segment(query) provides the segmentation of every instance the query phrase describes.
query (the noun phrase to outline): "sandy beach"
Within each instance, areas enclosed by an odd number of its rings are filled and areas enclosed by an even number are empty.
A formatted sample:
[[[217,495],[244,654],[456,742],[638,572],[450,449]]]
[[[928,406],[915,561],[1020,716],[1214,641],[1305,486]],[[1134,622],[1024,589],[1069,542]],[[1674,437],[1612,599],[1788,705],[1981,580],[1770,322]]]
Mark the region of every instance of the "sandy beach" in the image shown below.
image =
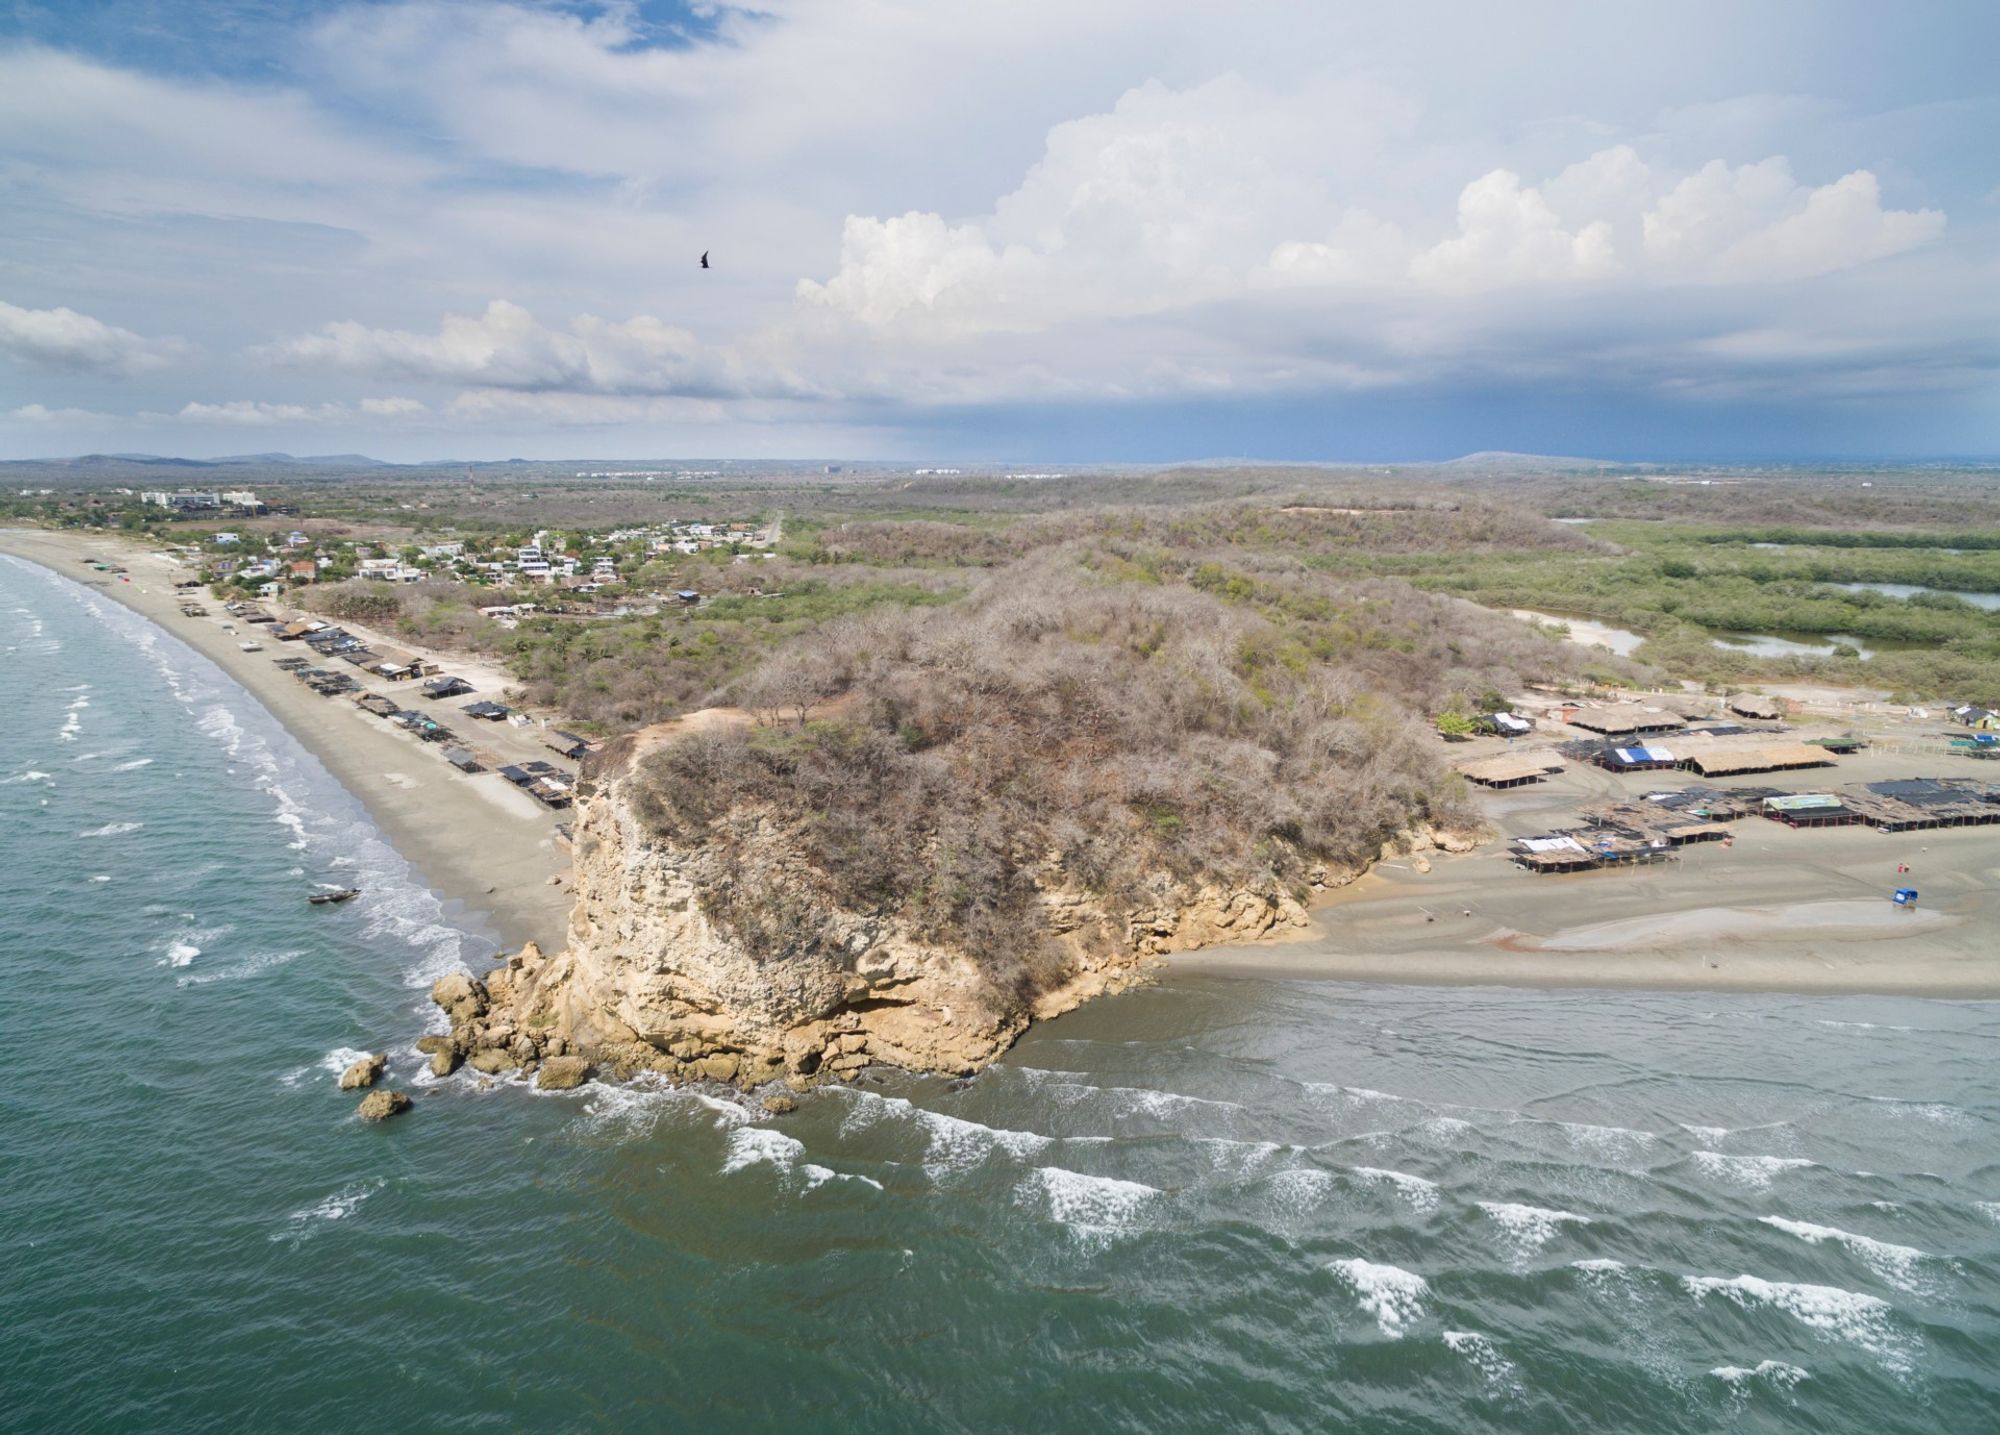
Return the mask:
[[[1423,983],[1910,995],[1974,998],[2000,997],[2000,828],[1980,827],[1888,834],[1862,826],[1800,831],[1755,816],[1732,824],[1733,846],[1705,842],[1680,849],[1680,860],[1648,867],[1535,877],[1514,867],[1500,842],[1461,855],[1431,854],[1428,874],[1406,859],[1389,861],[1317,906],[1313,933],[1280,945],[1213,948],[1170,958],[1176,969],[1220,974]],[[1687,773],[1621,774],[1574,766],[1548,783],[1482,797],[1492,824],[1514,836],[1573,823],[1579,805],[1690,785]],[[1971,761],[1869,750],[1828,769],[1715,781],[1719,787],[1768,786],[1805,791],[1914,775],[2000,777]],[[1920,889],[1918,907],[1898,910],[1889,896],[1899,884]]]
[[[0,528],[0,550],[33,561],[94,590],[151,620],[216,663],[247,690],[363,803],[384,834],[441,897],[486,914],[509,947],[531,940],[555,950],[565,939],[570,902],[566,873],[570,862],[553,831],[564,815],[546,808],[493,772],[465,775],[447,764],[437,747],[366,712],[347,697],[323,698],[304,688],[273,661],[295,651],[294,645],[277,643],[259,626],[233,622],[218,603],[204,599],[210,618],[186,618],[173,585],[191,575],[170,559],[122,541],[69,532]],[[542,747],[537,731],[470,719],[446,699],[437,716],[469,739],[507,761],[556,758]],[[498,697],[495,672],[447,659],[447,671],[464,675],[487,697]],[[367,690],[393,693],[429,710],[409,689],[355,671]],[[128,568],[129,583],[84,566],[92,558]],[[262,642],[262,652],[242,652],[244,641]]]

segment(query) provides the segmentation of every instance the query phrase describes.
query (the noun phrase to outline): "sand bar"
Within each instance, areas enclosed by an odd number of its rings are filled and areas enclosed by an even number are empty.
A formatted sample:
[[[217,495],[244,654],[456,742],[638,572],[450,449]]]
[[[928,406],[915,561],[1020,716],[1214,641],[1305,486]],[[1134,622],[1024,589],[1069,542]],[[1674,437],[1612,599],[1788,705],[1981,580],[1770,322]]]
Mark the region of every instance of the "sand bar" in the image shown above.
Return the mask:
[[[146,617],[207,657],[243,686],[365,806],[383,833],[440,897],[488,915],[504,942],[513,947],[532,939],[551,949],[563,945],[570,905],[567,853],[556,843],[554,829],[564,819],[492,772],[464,775],[447,763],[438,747],[363,711],[350,698],[317,696],[276,666],[273,659],[305,651],[273,640],[264,629],[229,619],[218,602],[202,597],[210,618],[186,618],[173,585],[194,575],[167,557],[125,542],[72,532],[0,528],[0,550],[40,564]],[[474,720],[456,710],[465,699],[428,703],[410,689],[355,671],[367,690],[394,694],[509,761],[552,758],[535,731]],[[447,671],[466,675],[485,697],[497,699],[492,672],[447,659]],[[93,559],[125,566],[130,582],[84,566]],[[246,654],[240,643],[261,641],[264,651]],[[360,637],[368,634],[358,624],[343,624]],[[394,646],[415,651],[407,640],[393,639]]]

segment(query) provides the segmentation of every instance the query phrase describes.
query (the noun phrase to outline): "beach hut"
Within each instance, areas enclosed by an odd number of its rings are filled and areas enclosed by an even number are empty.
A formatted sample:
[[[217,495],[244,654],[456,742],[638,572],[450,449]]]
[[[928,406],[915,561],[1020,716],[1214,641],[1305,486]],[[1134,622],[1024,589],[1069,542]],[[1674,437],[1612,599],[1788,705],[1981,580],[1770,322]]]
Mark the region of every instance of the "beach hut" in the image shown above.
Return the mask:
[[[463,678],[456,676],[441,676],[427,680],[423,686],[424,696],[431,699],[439,699],[462,695],[475,691],[474,687]]]
[[[1865,821],[1862,816],[1848,807],[1839,794],[1829,792],[1795,794],[1766,798],[1763,805],[1765,816],[1794,828],[1852,825]]]
[[[1650,746],[1606,747],[1599,752],[1594,760],[1597,765],[1611,771],[1627,772],[1672,769],[1680,761],[1674,751],[1663,747]]]
[[[1787,709],[1782,700],[1761,694],[1739,693],[1729,698],[1727,704],[1729,711],[1743,717],[1761,720],[1773,720],[1783,717]]]
[[[447,748],[444,754],[447,761],[460,771],[468,773],[476,773],[482,770],[480,765],[473,753],[462,747]]]
[[[589,751],[590,747],[588,741],[574,734],[560,730],[550,729],[543,737],[543,745],[554,752],[571,759],[579,759]]]
[[[1836,765],[1835,760],[1828,748],[1800,742],[1734,742],[1730,741],[1692,742],[1684,740],[1677,745],[1680,757],[1679,766],[1706,776],[1735,775]]]
[[[1511,788],[1542,780],[1552,773],[1563,771],[1562,762],[1548,755],[1504,755],[1463,763],[1456,769],[1469,780],[1493,788]]]
[[[1633,704],[1619,704],[1579,708],[1573,711],[1565,710],[1566,721],[1571,725],[1609,737],[1632,737],[1677,730],[1684,726],[1684,720],[1675,714]]]
[[[460,710],[476,718],[490,720],[500,720],[508,716],[510,709],[500,704],[485,700],[481,700],[464,706]]]

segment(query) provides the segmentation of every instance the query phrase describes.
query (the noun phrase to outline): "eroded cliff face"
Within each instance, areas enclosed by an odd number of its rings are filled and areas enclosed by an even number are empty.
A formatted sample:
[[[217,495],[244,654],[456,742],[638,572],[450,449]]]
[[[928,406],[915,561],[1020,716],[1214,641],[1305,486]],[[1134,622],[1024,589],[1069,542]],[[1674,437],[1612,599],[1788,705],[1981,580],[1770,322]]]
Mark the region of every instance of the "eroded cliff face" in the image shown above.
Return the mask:
[[[835,902],[786,827],[767,813],[734,811],[729,842],[676,848],[648,832],[615,778],[584,799],[574,831],[575,901],[566,949],[549,957],[530,947],[481,981],[454,974],[433,995],[452,1018],[453,1034],[432,1044],[484,1071],[541,1067],[560,1056],[566,1074],[580,1057],[623,1075],[641,1070],[752,1086],[783,1077],[795,1083],[845,1076],[873,1063],[951,1074],[974,1071],[1001,1053],[1030,1024],[1141,980],[1160,954],[1304,930],[1309,922],[1303,904],[1276,884],[1194,890],[1162,876],[1138,909],[1112,916],[1097,899],[1064,883],[1059,863],[1050,862],[1040,897],[1053,940],[1051,958],[1034,972],[997,973],[971,952],[919,941],[892,919],[845,909]],[[715,916],[718,911],[778,913],[751,932]],[[1321,885],[1340,885],[1358,873],[1314,873]]]

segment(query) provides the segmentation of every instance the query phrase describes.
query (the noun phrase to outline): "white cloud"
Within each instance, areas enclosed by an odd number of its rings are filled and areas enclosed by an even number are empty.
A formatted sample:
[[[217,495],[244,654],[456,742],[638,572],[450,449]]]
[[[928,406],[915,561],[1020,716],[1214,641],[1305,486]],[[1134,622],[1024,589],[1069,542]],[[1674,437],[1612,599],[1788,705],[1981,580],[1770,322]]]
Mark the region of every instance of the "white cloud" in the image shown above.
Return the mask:
[[[1935,210],[1901,211],[1883,209],[1877,176],[1866,170],[1856,170],[1831,183],[1811,190],[1795,181],[1786,158],[1774,157],[1757,164],[1732,167],[1717,159],[1681,181],[1645,215],[1645,243],[1649,255],[1664,265],[1685,267],[1719,282],[1811,278],[1901,253],[1937,238],[1947,225],[1944,214]]]
[[[186,350],[180,340],[153,340],[65,307],[32,310],[0,301],[0,352],[42,368],[125,377],[163,367]]]
[[[40,403],[32,403],[12,409],[7,417],[20,422],[40,424],[58,424],[91,422],[103,419],[109,416],[85,409],[73,407],[52,409]]]
[[[346,424],[358,417],[374,420],[397,420],[417,418],[428,413],[427,406],[416,400],[395,397],[363,399],[355,406],[333,400],[313,405],[244,399],[213,403],[190,401],[170,417],[179,422],[249,427]]]
[[[264,58],[267,81],[160,75],[42,48],[0,49],[0,267],[35,283],[22,301],[114,312],[143,332],[197,336],[207,356],[119,329],[38,344],[32,363],[81,371],[49,404],[96,404],[95,376],[149,373],[132,422],[442,428],[701,423],[865,424],[890,411],[1001,402],[1297,393],[1543,376],[1653,389],[1696,372],[1815,383],[1834,364],[1874,372],[1891,353],[1915,376],[1976,366],[1994,322],[1988,233],[1960,215],[1949,144],[1911,139],[1942,120],[1880,109],[1871,89],[1803,96],[1826,72],[1784,59],[1782,23],[1739,9],[1703,25],[1623,7],[1422,10],[1280,1],[1232,9],[1183,0],[1036,0],[970,9],[910,0],[779,0],[702,14],[715,35],[665,44],[637,6],[392,1],[327,8]],[[316,370],[327,389],[255,387],[270,362]],[[54,308],[0,312],[0,347],[15,350],[10,313],[98,322]],[[1603,53],[1645,54],[1644,70],[1599,64]],[[1965,101],[1950,145],[1987,112]],[[268,396],[187,406],[189,393]]]
[[[704,351],[692,334],[649,314],[614,322],[586,314],[574,319],[567,330],[550,329],[520,305],[496,298],[478,315],[447,314],[434,334],[369,327],[353,321],[331,322],[318,331],[261,347],[257,355],[287,365],[327,367],[362,374],[485,388],[611,394],[663,394],[713,391],[726,380],[718,357]]]
[[[1409,273],[1419,282],[1450,290],[1480,289],[1502,285],[1579,278],[1600,278],[1618,270],[1609,222],[1594,220],[1571,233],[1538,189],[1523,186],[1519,176],[1508,170],[1495,170],[1466,186],[1458,200],[1458,234],[1412,257]]]

